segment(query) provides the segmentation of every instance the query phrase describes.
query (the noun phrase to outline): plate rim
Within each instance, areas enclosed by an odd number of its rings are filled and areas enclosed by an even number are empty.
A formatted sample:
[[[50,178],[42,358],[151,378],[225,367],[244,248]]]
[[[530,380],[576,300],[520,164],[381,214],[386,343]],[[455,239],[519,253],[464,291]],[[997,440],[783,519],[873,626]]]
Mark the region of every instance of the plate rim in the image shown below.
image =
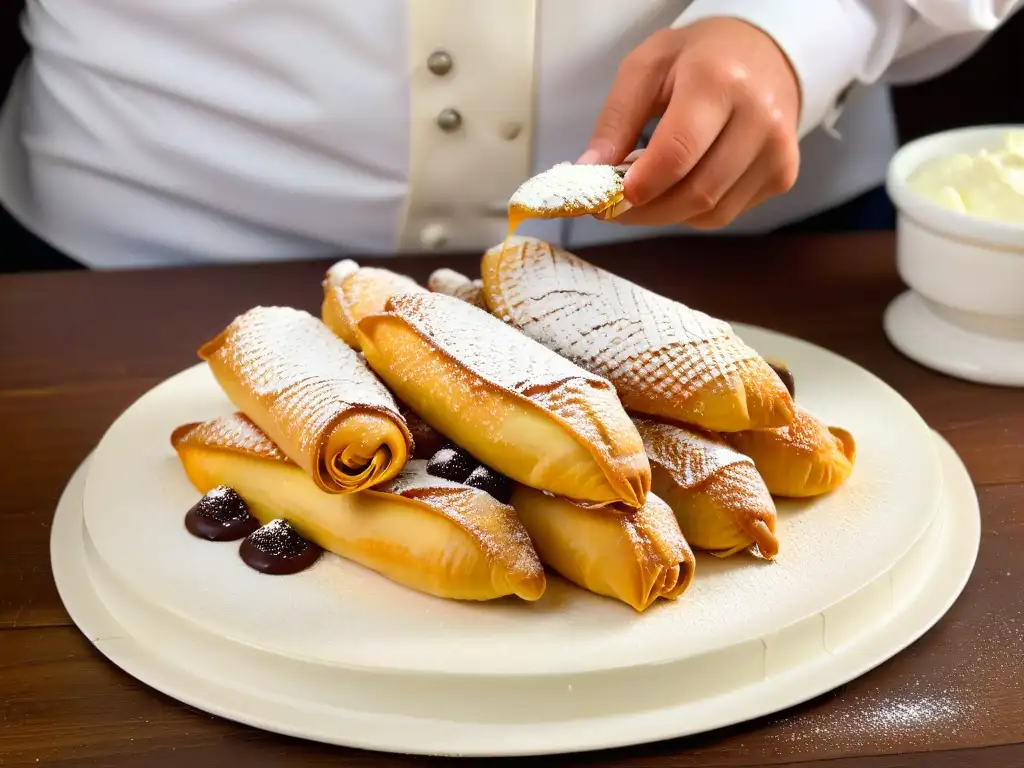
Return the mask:
[[[309,729],[282,723],[280,713],[275,717],[239,710],[239,704],[254,705],[248,696],[235,695],[161,660],[122,631],[94,593],[85,572],[81,494],[89,459],[82,463],[61,495],[51,532],[51,565],[58,592],[71,618],[87,638],[110,662],[150,687],[187,704],[221,717],[280,734],[341,746],[392,753],[473,757],[547,755],[616,748],[680,737],[740,723],[800,704],[862,675],[905,649],[932,628],[960,596],[973,570],[979,550],[981,529],[978,497],[965,466],[948,443],[936,433],[932,433],[944,466],[943,512],[946,516],[943,549],[928,550],[940,578],[925,579],[912,609],[896,615],[893,620],[824,657],[816,657],[811,667],[826,665],[832,676],[816,671],[805,686],[795,690],[784,682],[800,672],[800,667],[739,690],[747,693],[742,706],[729,706],[727,715],[699,728],[681,724],[694,721],[671,714],[672,710],[657,710],[622,716],[603,717],[591,726],[590,738],[573,737],[577,730],[541,729],[529,724],[513,728],[476,723],[459,735],[432,722],[411,729],[409,718],[397,718],[397,724],[383,715],[369,716],[383,722],[376,732],[387,737],[367,737],[367,716],[341,710],[334,716],[338,723],[349,722],[351,734],[340,734],[344,728]],[[860,651],[865,658],[842,665],[844,660]],[[77,533],[80,559],[75,563],[75,534]],[[699,700],[683,706],[698,707],[708,703]],[[198,684],[196,690],[183,690],[190,681]],[[609,727],[609,721],[625,722],[624,727]],[[223,702],[235,699],[234,707]]]

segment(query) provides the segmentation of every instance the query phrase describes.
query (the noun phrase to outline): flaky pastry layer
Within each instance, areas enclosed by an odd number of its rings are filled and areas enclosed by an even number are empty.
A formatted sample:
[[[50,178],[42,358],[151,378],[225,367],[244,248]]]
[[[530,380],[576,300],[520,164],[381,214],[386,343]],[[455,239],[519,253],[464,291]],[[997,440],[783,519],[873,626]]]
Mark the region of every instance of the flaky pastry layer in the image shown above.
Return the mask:
[[[670,508],[652,492],[642,508],[617,514],[576,504],[568,500],[519,485],[513,493],[512,503],[529,534],[542,561],[570,581],[594,593],[621,600],[639,611],[644,611],[660,598],[675,600],[689,587],[694,575],[695,559]]]
[[[652,467],[652,491],[671,507],[688,542],[695,548],[723,557],[745,550],[772,560],[778,554],[779,544],[776,534],[777,514],[775,504],[752,460],[738,452],[720,438],[679,426],[660,423],[646,418],[633,417],[643,441]]]
[[[853,435],[843,428],[828,425],[798,405],[793,423],[783,428],[742,432],[725,436],[734,448],[752,459],[770,492],[776,496],[802,498],[816,496],[831,492],[843,484],[852,473],[856,458],[856,443]]]
[[[454,270],[446,268],[442,268],[433,272],[428,279],[428,287],[431,291],[448,295],[468,302],[483,309],[488,309],[483,294],[483,285],[480,279],[472,280],[466,276]]]
[[[424,288],[410,278],[386,269],[370,267],[362,267],[355,261],[346,259],[336,263],[327,272],[322,283],[323,293],[321,316],[324,323],[349,346],[357,350],[359,346],[356,325],[362,317],[383,311],[386,302],[391,296],[406,293],[425,292]]]

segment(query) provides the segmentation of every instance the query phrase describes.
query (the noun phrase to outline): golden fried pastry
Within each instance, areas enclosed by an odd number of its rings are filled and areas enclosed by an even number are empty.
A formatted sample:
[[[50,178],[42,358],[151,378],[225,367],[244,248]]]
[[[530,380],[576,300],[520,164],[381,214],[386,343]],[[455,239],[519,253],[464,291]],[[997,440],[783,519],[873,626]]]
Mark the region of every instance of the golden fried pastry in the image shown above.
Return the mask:
[[[355,324],[364,316],[382,311],[387,299],[396,294],[416,292],[425,292],[425,288],[406,276],[384,269],[369,267],[360,267],[355,261],[346,259],[338,262],[329,269],[322,283],[323,295],[321,318],[326,325],[347,344],[355,349],[359,350]]]
[[[437,430],[485,464],[513,480],[583,502],[602,505],[620,502],[632,508],[642,506],[650,483],[649,465],[638,434],[608,382],[583,370],[471,304],[440,293],[405,294],[390,299],[384,313],[365,317],[358,325],[361,347],[369,364],[404,403]]]
[[[747,429],[786,426],[793,418],[793,400],[776,374],[760,355],[737,337],[730,325],[663,297],[590,264],[568,252],[533,238],[512,238],[506,247],[496,246],[483,255],[482,269],[486,300],[493,313],[537,341],[615,385],[624,406],[632,412],[688,424],[714,431],[733,432]]]
[[[510,199],[508,205],[509,235],[512,235],[522,221],[533,218],[567,218],[588,215],[599,215],[603,218],[611,218],[629,206],[624,198],[622,169],[606,165],[575,164],[563,162],[529,179],[520,186]]]
[[[412,450],[412,438],[392,396],[356,352],[344,344],[321,321],[306,312],[286,307],[257,307],[241,315],[198,351],[233,404],[250,418],[324,491],[338,493],[361,491],[397,476]]]
[[[199,424],[185,424],[174,431],[171,441],[191,482],[202,494],[220,485],[235,489],[261,524],[276,519],[286,519],[302,536],[326,550],[371,569],[392,580],[416,590],[441,597],[465,600],[489,600],[513,594],[530,601],[540,598],[546,588],[545,574],[527,533],[511,507],[501,503],[483,491],[427,475],[423,461],[410,461],[395,479],[372,490],[344,495],[325,493],[252,422],[241,413]]]
[[[694,548],[724,557],[746,550],[770,560],[777,555],[779,547],[775,533],[777,516],[775,504],[753,462],[720,439],[687,428],[659,423],[645,418],[634,417],[634,421],[643,440],[652,467],[652,491],[670,506],[686,539]]]
[[[452,296],[475,305],[483,309],[488,309],[483,294],[483,285],[481,280],[472,280],[459,272],[446,268],[441,268],[432,273],[428,280],[428,288],[432,291]]]
[[[856,447],[854,437],[844,429],[827,425],[798,405],[795,419],[789,427],[742,432],[724,436],[736,450],[750,457],[773,495],[787,497],[812,497],[830,492],[845,482],[852,472],[855,461]]]
[[[542,561],[570,581],[592,592],[621,600],[639,611],[647,610],[659,597],[674,600],[688,588],[694,576],[695,559],[670,508],[653,494],[648,494],[644,507],[617,514],[576,504],[565,499],[520,485],[513,491],[512,504],[527,530]]]

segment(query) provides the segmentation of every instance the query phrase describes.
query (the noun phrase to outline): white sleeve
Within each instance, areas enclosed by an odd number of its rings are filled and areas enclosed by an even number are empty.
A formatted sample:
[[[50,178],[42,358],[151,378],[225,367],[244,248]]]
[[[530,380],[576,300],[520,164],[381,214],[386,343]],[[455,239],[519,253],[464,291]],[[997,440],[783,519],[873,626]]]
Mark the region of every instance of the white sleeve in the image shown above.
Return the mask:
[[[935,76],[966,59],[982,42],[1024,4],[1024,0],[694,0],[672,26],[681,28],[701,19],[723,16],[745,20],[771,36],[790,60],[799,80],[803,100],[798,134],[802,137],[820,124],[832,127],[841,109],[841,101],[853,86],[885,80],[892,82],[908,82]]]

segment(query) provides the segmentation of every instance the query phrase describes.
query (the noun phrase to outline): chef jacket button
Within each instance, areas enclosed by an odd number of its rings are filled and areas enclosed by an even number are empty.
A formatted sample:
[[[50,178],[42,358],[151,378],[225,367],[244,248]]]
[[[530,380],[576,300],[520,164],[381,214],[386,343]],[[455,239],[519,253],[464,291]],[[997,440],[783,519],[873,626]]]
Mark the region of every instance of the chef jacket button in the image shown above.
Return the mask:
[[[446,108],[437,115],[436,121],[438,126],[444,131],[450,133],[459,129],[462,124],[462,116],[458,111],[452,108]]]
[[[436,50],[429,55],[427,59],[427,66],[430,72],[438,76],[443,76],[449,73],[453,67],[453,59],[449,53],[443,50]]]
[[[421,244],[426,248],[432,250],[442,246],[448,241],[448,233],[444,226],[435,222],[426,226],[421,230],[420,237]]]

